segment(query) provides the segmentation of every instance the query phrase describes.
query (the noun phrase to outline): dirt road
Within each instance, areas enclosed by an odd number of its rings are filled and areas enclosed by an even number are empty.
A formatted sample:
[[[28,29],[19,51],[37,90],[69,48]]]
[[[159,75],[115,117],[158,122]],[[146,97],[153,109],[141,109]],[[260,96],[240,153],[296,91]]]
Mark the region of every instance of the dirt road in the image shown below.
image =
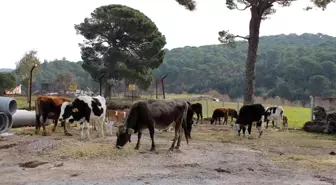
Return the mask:
[[[70,137],[62,136],[61,129],[59,133],[52,133],[53,136],[44,137],[40,136],[19,135],[7,137],[5,141],[0,141],[0,184],[35,184],[62,185],[69,184],[74,185],[99,184],[158,184],[162,185],[183,184],[247,184],[252,185],[273,184],[284,184],[293,185],[300,184],[313,185],[336,184],[336,157],[329,154],[332,149],[336,150],[335,140],[322,138],[317,139],[310,135],[305,136],[318,141],[316,145],[301,146],[306,145],[297,141],[292,137],[304,137],[295,133],[280,133],[268,130],[262,139],[237,138],[229,126],[215,126],[203,125],[193,130],[193,138],[189,145],[183,140],[181,149],[177,151],[168,151],[171,141],[172,133],[157,132],[156,138],[157,146],[157,152],[149,152],[150,142],[148,133],[145,133],[139,151],[133,150],[136,140],[136,135],[132,139],[132,143],[121,151],[114,148],[116,136],[101,138],[94,138],[91,143],[78,142],[78,136]],[[316,158],[321,159],[321,163],[314,164]],[[28,132],[20,130],[19,134]],[[283,140],[283,136],[289,137]],[[79,130],[72,130],[73,133]],[[322,141],[324,146],[320,146]]]

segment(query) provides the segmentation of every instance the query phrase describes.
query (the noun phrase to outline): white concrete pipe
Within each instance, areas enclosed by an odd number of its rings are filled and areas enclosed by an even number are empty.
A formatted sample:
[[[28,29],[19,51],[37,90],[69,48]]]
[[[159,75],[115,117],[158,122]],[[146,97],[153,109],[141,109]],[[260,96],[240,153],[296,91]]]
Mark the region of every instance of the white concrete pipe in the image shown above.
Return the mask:
[[[1,112],[0,113],[0,133],[6,132],[8,129],[8,127],[10,123],[9,124],[9,119],[7,115],[5,113]],[[10,114],[9,116],[11,116]]]
[[[0,97],[0,112],[3,112],[8,115],[12,115],[16,112],[17,108],[17,104],[15,99],[8,97]]]
[[[17,110],[15,114],[12,117],[13,121],[12,122],[12,127],[14,128],[18,127],[31,126],[35,126],[36,124],[36,118],[35,111],[19,110]]]

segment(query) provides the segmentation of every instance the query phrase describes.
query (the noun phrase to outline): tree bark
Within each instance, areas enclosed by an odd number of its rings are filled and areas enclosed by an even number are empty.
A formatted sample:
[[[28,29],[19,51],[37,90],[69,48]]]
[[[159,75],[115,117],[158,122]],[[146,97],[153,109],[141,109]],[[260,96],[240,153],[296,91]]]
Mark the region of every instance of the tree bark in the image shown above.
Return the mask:
[[[258,8],[257,6],[252,6],[250,10],[251,10],[251,18],[249,26],[249,33],[248,48],[248,52],[246,64],[245,78],[244,91],[244,104],[253,104],[254,102],[254,93],[255,71],[255,67],[257,55],[258,46],[259,42],[259,33],[261,21],[261,15],[259,15]]]

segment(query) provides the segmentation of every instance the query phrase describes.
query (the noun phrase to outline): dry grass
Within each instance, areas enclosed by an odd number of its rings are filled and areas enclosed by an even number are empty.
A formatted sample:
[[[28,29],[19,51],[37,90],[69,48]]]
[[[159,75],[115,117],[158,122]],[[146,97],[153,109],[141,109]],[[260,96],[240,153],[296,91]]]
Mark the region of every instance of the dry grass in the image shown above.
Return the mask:
[[[272,129],[264,130],[264,133],[260,139],[257,138],[256,128],[252,129],[253,138],[243,137],[244,136],[238,137],[233,129],[228,126],[205,126],[203,125],[193,130],[192,138],[195,140],[212,141],[242,145],[252,149],[262,151],[267,157],[281,165],[286,165],[304,168],[310,168],[318,170],[336,170],[336,157],[328,154],[332,151],[336,151],[336,135],[329,135],[309,133],[302,131],[277,131]]]

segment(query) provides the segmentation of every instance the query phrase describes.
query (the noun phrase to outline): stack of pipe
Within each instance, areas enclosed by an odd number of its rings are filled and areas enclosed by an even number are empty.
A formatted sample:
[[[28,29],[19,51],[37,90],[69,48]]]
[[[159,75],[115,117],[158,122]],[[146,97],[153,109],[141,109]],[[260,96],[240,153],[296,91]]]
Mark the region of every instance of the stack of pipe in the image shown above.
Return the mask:
[[[0,134],[6,132],[8,132],[11,128],[29,126],[35,126],[36,117],[35,115],[35,111],[33,111],[21,110],[17,109],[17,104],[15,99],[8,97],[4,97],[0,96]]]
[[[17,104],[15,99],[8,97],[0,97],[0,133],[7,132],[13,125],[13,119],[12,115],[16,113],[17,109]]]

